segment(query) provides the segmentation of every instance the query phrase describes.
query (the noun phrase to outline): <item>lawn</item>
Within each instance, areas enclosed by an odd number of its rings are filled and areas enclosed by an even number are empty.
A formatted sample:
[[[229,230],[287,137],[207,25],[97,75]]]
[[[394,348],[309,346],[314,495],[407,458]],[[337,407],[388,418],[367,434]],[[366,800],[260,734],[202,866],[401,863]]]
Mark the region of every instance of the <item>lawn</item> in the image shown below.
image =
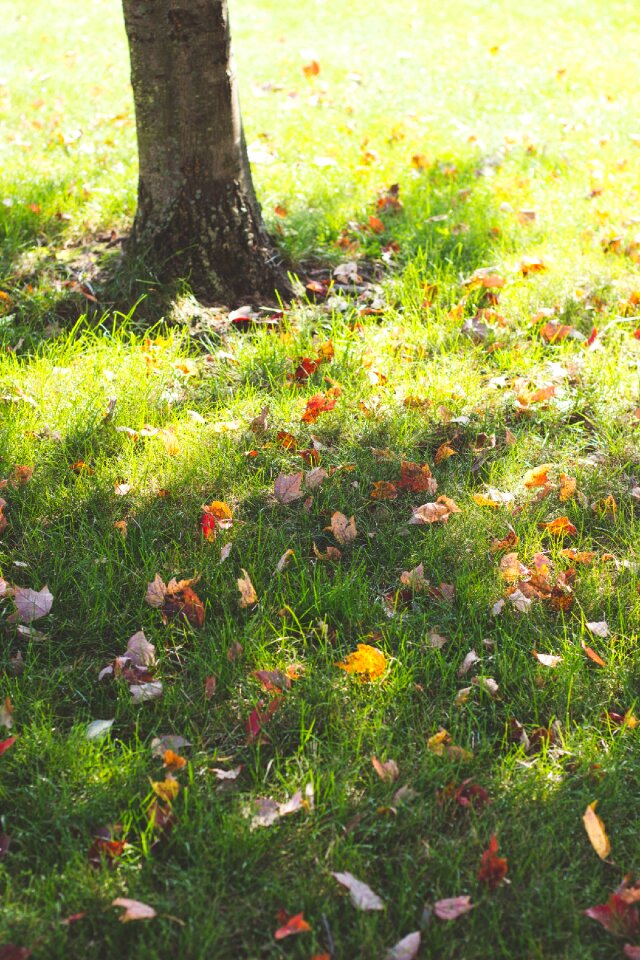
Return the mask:
[[[0,225],[0,498],[1,709],[0,714],[0,939],[2,960],[95,957],[373,960],[419,930],[421,959],[609,960],[640,939],[637,907],[622,900],[619,938],[583,914],[639,870],[638,793],[640,452],[640,125],[639,20],[635,3],[618,0],[377,4],[255,1],[231,7],[248,143],[265,218],[299,277],[300,297],[282,310],[202,307],[185,284],[169,291],[118,270],[120,243],[135,211],[135,134],[124,34],[118,0],[31,0],[28,9],[0,0]],[[384,908],[361,911],[333,874],[347,872],[370,886]],[[595,800],[612,849],[590,843],[582,817]],[[122,924],[117,897],[148,903],[157,916]],[[447,921],[439,901],[469,896],[473,909]],[[301,911],[311,929],[277,940],[273,933]],[[47,586],[53,599],[35,620],[31,593]],[[484,856],[494,835],[507,865]],[[370,672],[357,672],[360,643]]]

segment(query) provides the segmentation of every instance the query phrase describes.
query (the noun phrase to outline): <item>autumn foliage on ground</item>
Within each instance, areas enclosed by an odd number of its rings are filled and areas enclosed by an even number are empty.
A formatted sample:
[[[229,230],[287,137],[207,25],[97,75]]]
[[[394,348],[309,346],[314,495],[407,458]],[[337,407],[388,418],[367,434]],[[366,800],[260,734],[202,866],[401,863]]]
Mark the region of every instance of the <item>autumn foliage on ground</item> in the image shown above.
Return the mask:
[[[275,4],[254,11],[277,54],[265,64],[263,42],[240,16],[237,33],[251,153],[264,211],[284,248],[302,259],[297,298],[290,306],[201,308],[184,288],[151,329],[132,312],[114,313],[99,271],[132,214],[133,141],[117,3],[107,0],[67,22],[38,2],[34,17],[10,20],[34,62],[0,86],[9,162],[3,182],[0,391],[0,627],[2,638],[0,717],[0,959],[94,956],[338,959],[536,957],[598,960],[640,956],[638,619],[640,275],[637,234],[639,157],[633,113],[632,27],[599,3],[559,24],[549,2],[510,29],[501,4],[480,23],[470,2],[456,15],[410,11],[415,37],[369,4],[342,11],[351,39],[309,36],[312,17],[287,26]],[[115,63],[89,64],[81,42],[111,29]],[[53,91],[74,77],[63,102]]]

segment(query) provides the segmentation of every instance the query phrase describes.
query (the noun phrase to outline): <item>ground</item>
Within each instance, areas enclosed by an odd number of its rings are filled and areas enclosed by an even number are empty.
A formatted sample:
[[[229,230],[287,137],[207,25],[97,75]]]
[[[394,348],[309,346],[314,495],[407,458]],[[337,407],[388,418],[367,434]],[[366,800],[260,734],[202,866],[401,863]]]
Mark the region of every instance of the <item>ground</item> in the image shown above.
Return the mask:
[[[144,301],[117,261],[135,199],[135,141],[121,14],[116,0],[34,2],[27,15],[4,3],[0,97],[1,219],[0,478],[6,478],[0,560],[4,740],[16,737],[0,757],[2,915],[0,938],[43,957],[378,958],[412,931],[422,931],[421,957],[608,960],[634,941],[634,906],[627,910],[628,935],[618,940],[584,914],[638,869],[638,490],[639,230],[638,19],[631,2],[483,3],[337,6],[304,0],[285,12],[272,1],[231,7],[247,134],[264,215],[287,256],[299,265],[300,300],[280,311],[202,310],[185,285],[170,296],[147,283]],[[385,909],[359,912],[332,873],[348,871],[376,891]],[[140,629],[155,648],[155,665],[122,665],[98,679]],[[12,618],[26,588],[53,594],[51,609],[30,626]],[[612,848],[599,859],[581,819],[595,800]],[[185,596],[144,599],[156,576],[197,579]],[[151,905],[158,916],[121,925],[111,902],[121,896]],[[432,912],[437,900],[470,895],[474,910],[448,922]],[[167,734],[186,738],[173,763],[176,789],[153,739]],[[373,676],[342,669],[359,643],[376,649]],[[494,834],[507,865],[489,884],[480,862]],[[273,932],[301,910],[312,930],[277,941]],[[305,416],[318,393],[329,409]],[[96,719],[114,722],[91,738]]]

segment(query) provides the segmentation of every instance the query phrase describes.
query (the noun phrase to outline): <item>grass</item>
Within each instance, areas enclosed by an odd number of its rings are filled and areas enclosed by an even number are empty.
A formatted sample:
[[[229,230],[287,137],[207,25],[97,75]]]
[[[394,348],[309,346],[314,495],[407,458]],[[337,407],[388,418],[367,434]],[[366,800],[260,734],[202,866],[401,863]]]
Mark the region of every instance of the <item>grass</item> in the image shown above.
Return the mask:
[[[34,625],[42,636],[20,636],[9,619],[13,602],[0,599],[2,695],[12,701],[15,743],[0,759],[1,825],[12,845],[1,861],[0,941],[30,947],[35,957],[246,958],[378,958],[403,935],[423,929],[422,957],[600,960],[623,953],[614,939],[582,914],[638,868],[638,733],[608,720],[607,711],[639,713],[638,696],[638,463],[638,260],[637,17],[632,3],[551,4],[459,3],[454,14],[433,3],[390,11],[356,1],[330,29],[328,10],[305,0],[286,13],[271,1],[232,11],[248,140],[274,157],[253,167],[265,216],[304,272],[356,258],[374,285],[361,300],[300,298],[275,328],[236,329],[194,301],[186,285],[166,308],[167,292],[150,290],[142,303],[113,272],[114,249],[99,239],[126,232],[135,199],[135,145],[123,30],[116,0],[82,6],[33,0],[27,16],[4,3],[0,108],[2,249],[0,478],[21,464],[35,468],[29,483],[4,487],[8,524],[0,542],[0,573],[10,584],[52,590],[53,609]],[[526,613],[491,608],[507,589],[490,542],[512,524],[524,565],[546,550],[557,574],[570,566],[561,549],[594,550],[598,558],[577,568],[572,606],[562,612],[537,599]],[[370,495],[375,481],[397,482],[402,459],[431,464],[439,489],[462,509],[445,524],[408,526],[412,508],[435,498],[421,492],[379,502]],[[156,647],[163,697],[135,706],[124,680],[97,677],[140,628]],[[153,782],[165,777],[151,740],[168,733],[188,738],[173,829],[164,836],[148,822]],[[204,626],[162,619],[143,599],[154,575],[200,578],[194,588],[205,604]],[[294,434],[302,450],[319,440],[321,465],[329,474],[308,505],[276,503],[274,479],[309,467],[276,439],[281,429]],[[264,694],[253,672],[304,666],[267,726],[269,741],[247,743],[246,720]],[[487,266],[506,280],[483,340],[460,332],[488,298],[462,281]],[[311,784],[315,803],[267,828],[251,829],[251,806],[259,796],[282,801]],[[365,684],[335,667],[361,642],[375,644],[388,659],[384,680]],[[545,462],[576,479],[578,494],[561,503],[557,487],[542,501],[523,482],[526,471]],[[357,913],[330,873],[347,870],[370,885],[387,904],[380,913]],[[355,519],[358,535],[335,566],[316,560],[313,549],[336,544],[327,527],[335,510]],[[480,858],[494,832],[509,866],[507,881],[491,892],[477,878]],[[112,865],[92,866],[87,857],[97,830],[117,824],[128,845]],[[438,792],[467,778],[487,789],[492,803],[477,810],[439,802]],[[589,844],[580,817],[595,799],[613,845],[609,862],[601,862]],[[400,576],[421,563],[431,584],[455,584],[453,604],[426,593],[401,594]],[[307,398],[328,386],[325,374],[342,385],[335,408],[310,426],[300,422]],[[202,503],[227,501],[234,524],[208,544],[199,529]],[[424,916],[424,904],[468,893],[477,908],[451,924]],[[336,356],[301,386],[287,381],[299,360],[331,339]],[[121,925],[109,903],[121,895],[154,905],[155,920]],[[579,335],[549,344],[533,316],[549,308]],[[280,911],[305,913],[313,932],[277,942]],[[437,756],[426,744],[441,726],[473,757]],[[537,525],[565,514],[578,530],[573,537],[552,538]],[[462,706],[454,698],[474,675],[498,681],[496,698],[475,686]],[[473,502],[489,486],[513,494],[511,505],[493,509]],[[554,729],[528,752],[511,735],[515,719],[529,732]],[[242,610],[236,582],[245,569],[260,601]],[[403,210],[380,212],[376,200],[398,182]],[[379,780],[371,756],[399,764],[398,782]],[[551,383],[557,395],[522,408],[516,398]],[[522,257],[543,257],[547,270],[523,277]],[[536,663],[532,649],[563,656],[555,670]],[[87,740],[88,723],[113,718],[108,734]],[[267,431],[255,434],[249,426],[265,404],[270,407]],[[239,779],[224,783],[211,770],[241,765]],[[472,648],[482,659],[464,678],[457,671]],[[176,438],[128,436],[148,424]],[[598,639],[585,624],[608,621],[611,637]],[[590,506],[611,494],[618,505],[614,515]],[[435,452],[447,440],[457,453],[435,466]],[[322,69],[310,80],[300,69],[315,56]],[[365,229],[370,214],[384,220],[384,234]],[[606,666],[591,663],[580,643],[596,649]],[[274,568],[288,548],[295,555],[281,575]],[[440,650],[428,643],[433,628],[448,639]],[[91,284],[96,304],[68,283]],[[414,791],[404,802],[393,798],[400,785]],[[113,526],[126,519],[126,539]]]

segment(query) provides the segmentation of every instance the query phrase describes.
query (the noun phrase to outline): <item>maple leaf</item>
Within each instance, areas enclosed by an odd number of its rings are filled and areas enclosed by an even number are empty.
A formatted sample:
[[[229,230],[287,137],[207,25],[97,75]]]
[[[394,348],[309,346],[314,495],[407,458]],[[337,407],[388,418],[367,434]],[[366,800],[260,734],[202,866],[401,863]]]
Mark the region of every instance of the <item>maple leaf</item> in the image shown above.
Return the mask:
[[[407,935],[386,953],[385,960],[415,960],[419,951],[421,943],[421,935],[420,931],[416,931]]]
[[[606,930],[616,936],[625,937],[636,937],[640,931],[640,924],[637,907],[628,903],[619,893],[615,892],[609,896],[607,903],[591,907],[584,911],[585,915],[601,924]]]
[[[489,846],[482,854],[480,866],[478,872],[478,878],[480,882],[485,884],[492,890],[496,889],[505,877],[508,871],[508,866],[507,859],[498,856],[498,842],[495,833],[491,838]]]
[[[513,500],[513,495],[509,493],[500,491],[494,488],[488,488],[484,494],[477,493],[473,494],[472,498],[477,505],[495,508],[505,505]]]
[[[337,402],[335,398],[330,398],[320,393],[314,395],[308,399],[305,410],[301,419],[304,423],[315,423],[319,417],[321,413],[329,412],[335,408]]]
[[[382,651],[368,644],[358,643],[356,651],[348,655],[344,661],[335,665],[349,673],[358,674],[364,681],[372,681],[380,678],[385,674],[387,666],[386,657]]]
[[[8,481],[14,486],[19,486],[26,485],[31,480],[33,473],[33,467],[22,465],[15,465]]]
[[[595,812],[597,801],[594,801],[588,805],[583,816],[583,822],[587,835],[592,846],[600,859],[605,860],[610,855],[611,847],[603,822]]]
[[[569,520],[568,516],[563,516],[551,521],[538,524],[538,527],[545,530],[549,533],[555,536],[560,536],[564,534],[571,536],[575,535],[577,533],[577,529]]]
[[[263,726],[275,713],[281,705],[282,701],[282,696],[276,696],[265,708],[263,702],[259,701],[258,705],[250,714],[246,722],[247,741],[250,743],[263,737]]]
[[[440,728],[437,733],[428,738],[427,743],[427,749],[431,752],[438,756],[447,756],[453,759],[462,760],[466,761],[472,759],[472,754],[468,751],[454,744],[450,734],[445,728]]]
[[[539,486],[543,486],[548,483],[548,472],[553,466],[553,464],[544,464],[527,471],[523,479],[524,486],[530,488]]]
[[[434,461],[436,465],[449,458],[449,457],[457,455],[457,451],[450,446],[446,441],[440,445],[435,454]]]
[[[8,619],[12,622],[30,623],[48,614],[51,610],[54,598],[46,585],[41,590],[37,591],[29,588],[13,587],[11,591],[16,609]]]
[[[560,473],[560,488],[559,497],[560,501],[565,502],[573,497],[576,491],[577,485],[577,481],[573,478],[564,473]]]
[[[378,481],[373,483],[370,493],[371,499],[384,500],[392,500],[397,498],[398,494],[398,489],[394,484],[387,481]]]
[[[435,502],[424,504],[413,509],[413,513],[409,523],[415,525],[425,525],[440,522],[446,523],[453,513],[460,513],[461,511],[454,501],[445,496],[439,496]]]
[[[304,919],[304,914],[301,912],[291,917],[281,926],[275,932],[273,937],[277,940],[281,940],[289,936],[312,931],[311,925]]]
[[[111,905],[115,907],[120,907],[124,908],[124,912],[118,918],[120,922],[124,923],[139,920],[146,920],[154,918],[157,914],[154,908],[142,902],[127,898],[117,898],[112,901]]]
[[[528,576],[530,572],[528,568],[521,563],[516,552],[511,552],[504,555],[500,562],[500,573],[502,578],[508,582],[515,582],[524,577]]]
[[[354,516],[349,519],[338,510],[332,514],[330,527],[325,528],[332,532],[338,542],[344,546],[356,540],[357,534]]]
[[[167,776],[164,781],[152,781],[151,786],[155,794],[165,803],[169,804],[176,799],[180,791],[180,784],[176,779],[171,776]]]
[[[252,432],[256,434],[263,434],[267,429],[268,417],[270,410],[269,406],[265,405],[257,416],[251,420],[249,426]]]
[[[352,903],[358,909],[362,911],[371,911],[384,909],[384,903],[381,899],[368,885],[354,877],[350,872],[332,872],[333,876],[340,884],[348,889]]]
[[[184,768],[188,761],[183,757],[176,753],[171,749],[167,749],[163,755],[163,765],[170,771],[175,771]]]
[[[300,360],[298,365],[293,374],[287,376],[292,380],[299,383],[305,382],[317,371],[319,364],[316,360],[308,357],[305,357]]]
[[[230,509],[226,503],[221,501],[212,501],[212,503],[202,506],[203,513],[201,517],[201,527],[205,538],[209,541],[215,540],[217,528],[224,529],[228,529],[232,524],[232,514]]]
[[[540,336],[549,343],[561,342],[569,336],[576,333],[575,328],[569,325],[561,324],[549,321],[540,329]]]
[[[509,527],[507,536],[501,539],[497,538],[492,539],[489,550],[493,553],[500,550],[509,548],[517,545],[519,538],[515,531],[512,527]]]
[[[303,497],[303,493],[301,487],[304,475],[303,470],[294,474],[288,475],[281,473],[275,481],[274,492],[276,498],[280,503],[285,505],[295,501]]]
[[[474,909],[476,905],[471,903],[471,896],[460,896],[458,897],[442,899],[434,903],[434,912],[437,918],[446,921],[452,921]]]
[[[276,442],[285,449],[296,450],[298,445],[296,438],[292,434],[285,431],[279,431],[276,436]]]
[[[402,461],[400,465],[400,478],[397,484],[398,488],[410,491],[415,493],[422,492],[426,492],[433,495],[437,488],[437,481],[433,477],[430,468],[427,464],[420,465],[416,463],[408,461]]]

